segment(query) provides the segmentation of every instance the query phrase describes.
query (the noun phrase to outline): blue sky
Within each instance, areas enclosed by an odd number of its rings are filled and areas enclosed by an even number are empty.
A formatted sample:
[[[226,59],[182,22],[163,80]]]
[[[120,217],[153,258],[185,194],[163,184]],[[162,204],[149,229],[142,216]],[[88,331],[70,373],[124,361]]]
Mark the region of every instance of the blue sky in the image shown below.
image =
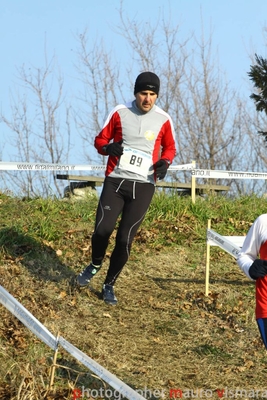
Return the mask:
[[[15,90],[18,85],[16,77],[16,69],[24,64],[29,66],[40,67],[44,66],[44,50],[45,42],[48,56],[56,55],[62,73],[69,90],[75,85],[74,77],[76,73],[73,65],[76,60],[74,52],[77,48],[77,41],[74,37],[88,27],[93,38],[102,37],[107,45],[113,48],[121,41],[112,28],[119,22],[118,8],[120,4],[120,0],[43,0],[1,0],[0,27],[1,74],[0,87],[0,106],[4,113],[9,111],[9,89]],[[171,13],[173,23],[179,24],[185,37],[193,32],[197,34],[201,34],[201,15],[206,36],[212,32],[213,46],[217,50],[222,70],[224,70],[229,81],[233,86],[241,90],[248,85],[247,72],[250,66],[249,54],[256,52],[262,56],[266,56],[265,41],[263,29],[266,24],[267,10],[267,2],[262,0],[129,0],[123,0],[126,15],[132,16],[141,21],[155,21],[161,12]],[[245,88],[245,96],[249,96],[249,90]],[[0,140],[2,128],[0,124]]]

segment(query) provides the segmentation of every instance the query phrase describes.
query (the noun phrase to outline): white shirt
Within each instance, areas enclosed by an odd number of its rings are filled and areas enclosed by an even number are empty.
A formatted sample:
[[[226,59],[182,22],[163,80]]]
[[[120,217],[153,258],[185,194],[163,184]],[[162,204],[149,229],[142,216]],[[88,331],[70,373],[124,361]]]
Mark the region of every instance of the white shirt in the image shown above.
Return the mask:
[[[248,271],[250,267],[256,258],[258,258],[261,246],[267,241],[267,214],[262,214],[255,220],[253,224],[250,228],[244,241],[243,245],[239,254],[237,258],[237,262],[241,270],[245,273],[247,277],[251,279]]]

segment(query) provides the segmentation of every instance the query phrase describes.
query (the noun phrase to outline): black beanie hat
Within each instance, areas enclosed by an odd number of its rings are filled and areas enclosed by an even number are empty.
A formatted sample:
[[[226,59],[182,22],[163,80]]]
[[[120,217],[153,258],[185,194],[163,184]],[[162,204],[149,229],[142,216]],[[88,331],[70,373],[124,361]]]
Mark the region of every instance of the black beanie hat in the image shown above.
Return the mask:
[[[155,74],[151,72],[144,72],[140,74],[139,74],[136,80],[134,88],[134,94],[135,94],[141,91],[148,90],[155,92],[158,95],[160,87],[160,82],[159,77]]]

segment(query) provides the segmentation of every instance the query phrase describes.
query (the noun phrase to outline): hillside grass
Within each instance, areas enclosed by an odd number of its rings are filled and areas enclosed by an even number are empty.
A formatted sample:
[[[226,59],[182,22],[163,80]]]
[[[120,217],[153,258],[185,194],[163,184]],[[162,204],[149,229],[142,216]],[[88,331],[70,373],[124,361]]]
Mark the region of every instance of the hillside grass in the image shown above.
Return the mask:
[[[113,308],[103,303],[100,294],[116,232],[112,235],[104,266],[88,288],[80,290],[73,284],[75,277],[90,261],[90,250],[97,199],[93,197],[85,201],[67,201],[48,199],[16,199],[0,193],[0,267],[1,273],[0,284],[10,293],[55,335],[59,334],[133,388],[143,391],[147,389],[146,398],[159,398],[155,391],[160,391],[170,398],[170,390],[181,390],[186,398],[193,398],[197,391],[206,390],[210,398],[218,398],[218,390],[243,389],[242,398],[251,398],[254,390],[263,390],[266,385],[267,360],[266,351],[260,339],[254,316],[254,284],[242,274],[233,258],[218,248],[211,248],[210,293],[205,297],[206,232],[208,218],[212,221],[212,228],[222,235],[245,235],[255,218],[266,211],[266,199],[250,196],[233,199],[221,196],[198,197],[194,205],[189,197],[179,197],[175,194],[157,193],[133,244],[131,256],[116,284],[117,306]],[[0,400],[73,399],[73,389],[108,389],[108,385],[87,369],[60,347],[54,381],[51,390],[47,390],[50,382],[53,351],[38,339],[4,307],[0,304]],[[198,397],[205,398],[204,394],[198,391]],[[171,392],[177,396],[180,392]]]

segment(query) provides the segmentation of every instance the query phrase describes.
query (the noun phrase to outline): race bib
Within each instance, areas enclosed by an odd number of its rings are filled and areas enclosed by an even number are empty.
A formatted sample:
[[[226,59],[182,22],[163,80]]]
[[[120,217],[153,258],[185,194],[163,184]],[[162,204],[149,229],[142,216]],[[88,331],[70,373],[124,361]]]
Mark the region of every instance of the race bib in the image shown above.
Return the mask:
[[[124,146],[123,149],[123,154],[120,158],[119,165],[117,166],[121,169],[135,173],[144,177],[146,177],[153,172],[152,167],[151,169],[152,164],[152,160],[151,155],[139,150]]]

